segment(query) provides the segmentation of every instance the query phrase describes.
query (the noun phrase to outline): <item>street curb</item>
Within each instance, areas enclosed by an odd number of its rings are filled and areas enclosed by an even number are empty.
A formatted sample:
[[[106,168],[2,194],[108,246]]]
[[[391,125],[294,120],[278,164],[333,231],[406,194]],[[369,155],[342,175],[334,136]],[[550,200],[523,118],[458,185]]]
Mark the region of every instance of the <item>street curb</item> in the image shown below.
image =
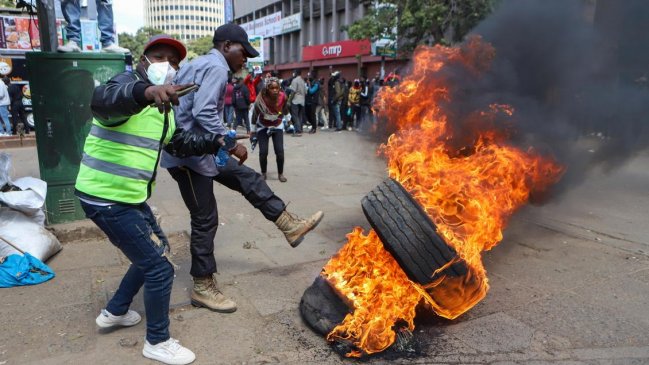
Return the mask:
[[[60,243],[64,244],[81,241],[90,240],[102,240],[107,238],[103,231],[98,227],[89,219],[82,220],[73,222],[56,224],[45,227],[56,236]],[[180,234],[190,237],[190,232],[184,228],[176,231],[165,231],[165,233],[168,237]]]
[[[106,237],[104,233],[90,220],[86,219],[86,220],[51,225],[47,226],[48,230],[53,233],[62,244],[68,243],[76,241],[88,240],[105,239]]]
[[[22,140],[17,136],[15,137],[0,137],[0,148],[8,148],[27,147],[31,147],[36,145],[36,141],[35,137],[25,136]]]

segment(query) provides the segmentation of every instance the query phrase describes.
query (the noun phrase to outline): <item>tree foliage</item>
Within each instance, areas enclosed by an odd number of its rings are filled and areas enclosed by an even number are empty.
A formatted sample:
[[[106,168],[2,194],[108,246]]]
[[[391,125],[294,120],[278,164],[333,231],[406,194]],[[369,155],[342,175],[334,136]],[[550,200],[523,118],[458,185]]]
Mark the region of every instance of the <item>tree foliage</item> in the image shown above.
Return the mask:
[[[420,44],[450,44],[461,41],[468,32],[491,12],[498,0],[378,0],[366,16],[345,28],[352,39],[368,39],[375,40],[383,38],[397,39],[397,46],[400,51],[410,51]]]
[[[208,36],[204,37],[198,38],[189,42],[187,46],[188,50],[188,58],[191,59],[197,56],[203,55],[209,52],[209,51],[213,46],[212,40],[212,36]]]
[[[148,27],[145,27],[138,29],[135,35],[132,35],[128,33],[119,33],[119,45],[122,47],[128,48],[133,56],[134,63],[137,63],[143,51],[144,45],[148,42],[149,38],[155,35],[164,33],[163,31],[158,29]]]
[[[0,7],[7,8],[16,8],[16,2],[13,0],[0,0]]]

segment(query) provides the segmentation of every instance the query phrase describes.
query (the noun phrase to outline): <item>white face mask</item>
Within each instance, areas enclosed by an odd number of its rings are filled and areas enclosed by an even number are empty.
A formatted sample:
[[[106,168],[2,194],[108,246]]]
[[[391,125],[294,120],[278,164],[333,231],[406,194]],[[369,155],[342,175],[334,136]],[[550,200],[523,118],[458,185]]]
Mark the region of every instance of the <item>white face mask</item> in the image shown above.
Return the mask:
[[[170,66],[169,62],[164,62],[152,63],[145,55],[145,58],[150,64],[147,70],[147,75],[151,83],[155,85],[162,85],[171,84],[173,79],[176,74],[176,70]]]

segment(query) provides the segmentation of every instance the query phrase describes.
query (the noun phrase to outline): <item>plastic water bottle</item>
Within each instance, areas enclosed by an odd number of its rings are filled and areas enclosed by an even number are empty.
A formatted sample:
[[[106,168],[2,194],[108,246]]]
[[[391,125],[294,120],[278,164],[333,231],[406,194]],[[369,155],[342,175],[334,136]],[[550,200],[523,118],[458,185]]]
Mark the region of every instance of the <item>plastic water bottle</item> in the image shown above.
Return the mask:
[[[236,143],[236,130],[229,130],[224,137],[225,144],[220,148],[215,156],[215,162],[218,167],[224,167],[227,163],[227,162],[230,157],[228,151],[235,147]]]

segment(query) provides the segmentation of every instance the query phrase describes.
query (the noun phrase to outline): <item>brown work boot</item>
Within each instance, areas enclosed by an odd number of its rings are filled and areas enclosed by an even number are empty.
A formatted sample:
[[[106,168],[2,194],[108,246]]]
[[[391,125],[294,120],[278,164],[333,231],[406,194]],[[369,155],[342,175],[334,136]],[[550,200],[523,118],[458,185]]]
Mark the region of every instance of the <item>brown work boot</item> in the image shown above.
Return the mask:
[[[284,233],[289,244],[293,247],[297,247],[302,241],[307,233],[316,227],[322,219],[324,215],[322,211],[319,211],[314,214],[307,220],[301,219],[285,210],[284,210],[275,222],[276,226]]]
[[[218,288],[216,282],[211,275],[207,277],[197,278],[193,278],[194,284],[191,296],[191,304],[197,307],[204,307],[210,310],[223,313],[231,313],[237,311],[236,303],[232,300],[224,296]]]

